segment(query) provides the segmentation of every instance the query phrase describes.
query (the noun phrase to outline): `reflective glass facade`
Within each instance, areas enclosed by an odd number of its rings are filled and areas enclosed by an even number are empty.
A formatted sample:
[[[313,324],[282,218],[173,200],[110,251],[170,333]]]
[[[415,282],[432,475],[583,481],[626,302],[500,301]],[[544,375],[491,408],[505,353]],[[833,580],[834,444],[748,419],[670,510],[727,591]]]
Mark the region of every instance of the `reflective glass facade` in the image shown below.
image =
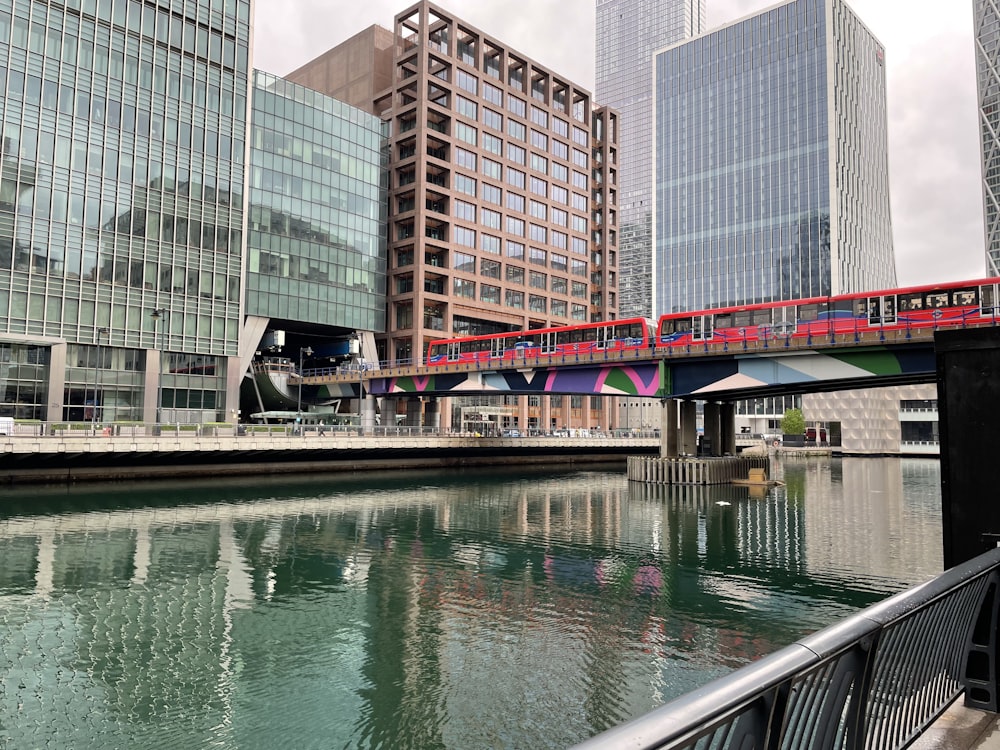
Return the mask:
[[[974,21],[976,40],[976,63],[977,75],[984,206],[986,255],[986,274],[990,276],[1000,275],[1000,71],[1000,11],[993,0],[974,0]]]
[[[655,310],[659,313],[892,287],[896,282],[889,209],[884,58],[882,46],[841,0],[793,0],[658,53],[655,74]]]
[[[165,419],[223,418],[230,409],[226,375],[229,358],[237,353],[240,324],[244,164],[248,80],[249,0],[162,0],[157,7],[119,0],[68,0],[64,3],[15,0],[0,7],[0,118],[2,122],[2,171],[0,181],[0,414],[43,419],[88,419],[98,407],[100,419],[151,419],[160,385]]]
[[[273,321],[300,321],[352,330],[385,331],[385,197],[382,148],[387,126],[377,117],[306,88],[260,72],[255,71],[252,116],[247,294],[247,314],[269,318]]]
[[[652,315],[652,177],[653,101],[652,96],[653,60],[656,51],[704,31],[706,15],[704,0],[596,0],[596,84],[595,99],[620,113],[619,151],[619,315],[623,317]]]

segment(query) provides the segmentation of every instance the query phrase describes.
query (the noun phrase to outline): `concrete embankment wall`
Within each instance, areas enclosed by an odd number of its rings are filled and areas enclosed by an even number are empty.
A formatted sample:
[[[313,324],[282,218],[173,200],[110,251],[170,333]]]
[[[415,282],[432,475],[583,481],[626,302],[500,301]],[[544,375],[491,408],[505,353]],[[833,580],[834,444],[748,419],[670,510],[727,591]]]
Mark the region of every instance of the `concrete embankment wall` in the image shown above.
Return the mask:
[[[0,485],[13,484],[175,478],[201,476],[240,476],[270,474],[303,474],[327,472],[389,471],[506,465],[515,466],[564,465],[579,466],[618,465],[624,469],[629,454],[655,454],[659,448],[657,440],[519,438],[515,439],[493,439],[447,436],[406,437],[323,437],[309,435],[301,437],[169,437],[11,438],[0,443]]]

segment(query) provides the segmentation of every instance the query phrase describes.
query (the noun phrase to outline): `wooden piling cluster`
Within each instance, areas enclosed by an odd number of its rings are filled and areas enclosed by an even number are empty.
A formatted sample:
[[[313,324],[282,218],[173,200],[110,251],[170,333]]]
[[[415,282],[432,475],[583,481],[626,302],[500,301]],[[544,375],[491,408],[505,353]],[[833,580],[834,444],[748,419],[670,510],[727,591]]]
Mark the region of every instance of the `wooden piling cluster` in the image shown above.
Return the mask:
[[[720,457],[679,457],[669,458],[638,456],[630,456],[627,460],[627,475],[629,480],[651,484],[713,485],[730,483],[736,479],[746,479],[751,469],[763,469],[770,472],[770,458],[765,455],[740,455]]]

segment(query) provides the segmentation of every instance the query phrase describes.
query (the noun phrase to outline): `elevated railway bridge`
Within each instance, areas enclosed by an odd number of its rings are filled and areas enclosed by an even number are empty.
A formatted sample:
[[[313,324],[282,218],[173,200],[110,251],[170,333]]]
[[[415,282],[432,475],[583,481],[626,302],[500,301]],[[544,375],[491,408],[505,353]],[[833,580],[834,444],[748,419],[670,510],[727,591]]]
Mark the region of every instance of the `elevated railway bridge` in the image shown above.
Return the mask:
[[[696,449],[696,401],[705,402],[705,433],[717,454],[735,453],[735,401],[761,397],[935,382],[936,371],[933,329],[890,331],[872,329],[846,334],[806,338],[783,336],[741,342],[703,343],[682,347],[660,346],[637,350],[595,352],[587,354],[522,356],[465,363],[393,366],[368,369],[353,367],[305,370],[290,376],[289,382],[329,398],[364,398],[363,413],[374,414],[373,398],[425,400],[428,425],[435,426],[439,398],[476,395],[600,395],[659,399],[663,408],[661,424],[666,455],[693,454]]]

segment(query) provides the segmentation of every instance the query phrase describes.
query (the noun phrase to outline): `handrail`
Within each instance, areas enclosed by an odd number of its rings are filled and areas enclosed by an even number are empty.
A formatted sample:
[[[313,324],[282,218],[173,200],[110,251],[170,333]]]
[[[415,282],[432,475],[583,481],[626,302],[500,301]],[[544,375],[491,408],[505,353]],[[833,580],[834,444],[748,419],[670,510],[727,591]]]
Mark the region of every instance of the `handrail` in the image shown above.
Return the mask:
[[[674,750],[712,747],[717,750],[748,747],[814,750],[818,748],[876,748],[887,750],[907,747],[965,690],[967,705],[997,713],[996,641],[1000,547],[949,570],[934,579],[892,597],[629,722],[576,745],[572,750]]]

